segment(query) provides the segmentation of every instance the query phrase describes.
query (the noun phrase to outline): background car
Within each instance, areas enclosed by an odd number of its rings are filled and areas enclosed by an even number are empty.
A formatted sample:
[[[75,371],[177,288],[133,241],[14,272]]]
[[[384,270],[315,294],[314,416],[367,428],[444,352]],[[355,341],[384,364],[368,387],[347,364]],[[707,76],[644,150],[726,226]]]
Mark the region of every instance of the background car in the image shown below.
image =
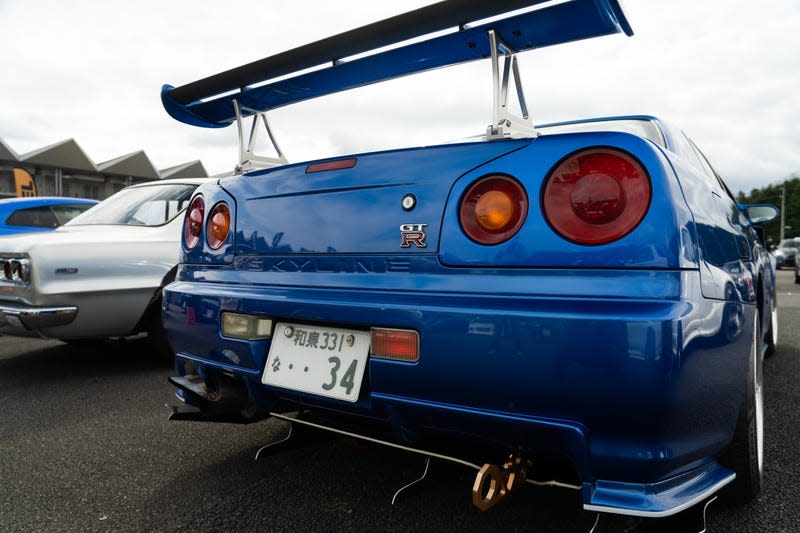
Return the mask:
[[[54,231],[5,237],[0,242],[0,333],[12,335],[40,335],[72,342],[123,336],[144,332],[152,333],[162,349],[168,351],[161,338],[160,306],[161,288],[173,278],[178,257],[182,213],[196,188],[204,179],[180,179],[152,182],[126,188]]]
[[[723,488],[734,502],[750,501],[760,492],[763,466],[763,410],[762,353],[776,348],[775,270],[755,225],[776,218],[774,206],[740,206],[698,147],[678,127],[651,116],[617,116],[532,126],[526,116],[510,115],[504,100],[519,51],[612,33],[632,33],[618,2],[571,0],[555,3],[513,2],[539,8],[507,15],[509,3],[442,2],[179,87],[163,87],[163,104],[174,118],[194,125],[221,126],[236,122],[241,136],[244,112],[259,120],[273,108],[427,69],[484,57],[492,60],[494,118],[482,138],[469,142],[355,154],[252,171],[201,186],[187,208],[177,280],[163,289],[164,327],[176,355],[174,386],[183,404],[173,417],[209,421],[255,421],[269,416],[428,453],[435,447],[448,459],[474,466],[473,502],[481,509],[491,507],[528,477],[575,489],[585,510],[660,518],[706,501]],[[380,52],[372,48],[419,36],[420,31],[454,30]],[[308,65],[330,65],[310,72]]]
[[[0,200],[0,236],[18,233],[41,231],[48,231],[64,224],[98,203],[97,200],[80,198],[58,197],[35,197],[31,198],[12,198]]]
[[[795,266],[795,262],[798,249],[798,243],[792,238],[790,239],[784,239],[780,241],[773,253],[775,257],[778,269],[785,267],[791,267]]]
[[[800,261],[798,261],[795,254],[794,269],[794,281],[796,284],[800,284]],[[794,239],[796,246],[800,247],[800,237],[797,237]]]

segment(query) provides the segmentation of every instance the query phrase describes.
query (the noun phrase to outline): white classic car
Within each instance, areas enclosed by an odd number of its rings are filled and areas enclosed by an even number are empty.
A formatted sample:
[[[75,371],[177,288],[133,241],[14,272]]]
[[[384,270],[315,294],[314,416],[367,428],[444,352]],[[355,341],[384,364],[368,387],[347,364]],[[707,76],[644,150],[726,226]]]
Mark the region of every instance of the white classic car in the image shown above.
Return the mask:
[[[23,234],[0,238],[0,334],[29,336],[36,334],[69,342],[125,336],[145,332],[151,335],[157,347],[168,349],[161,333],[160,299],[162,287],[173,279],[179,255],[183,217],[178,216],[185,208],[197,186],[209,178],[167,180],[132,186],[119,192],[52,232]]]

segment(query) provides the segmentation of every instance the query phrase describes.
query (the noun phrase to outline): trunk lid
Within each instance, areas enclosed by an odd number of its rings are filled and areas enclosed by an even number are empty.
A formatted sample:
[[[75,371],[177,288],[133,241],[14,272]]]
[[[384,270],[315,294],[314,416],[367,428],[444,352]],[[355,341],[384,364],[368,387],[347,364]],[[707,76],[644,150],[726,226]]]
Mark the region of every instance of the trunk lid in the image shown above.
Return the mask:
[[[355,155],[356,164],[350,168],[306,174],[308,163],[282,167],[222,180],[221,186],[236,199],[236,232],[235,253],[244,255],[263,254],[283,255],[332,253],[343,254],[413,254],[437,252],[444,211],[452,185],[463,175],[486,163],[529,144],[531,139],[446,145]],[[411,209],[404,208],[403,199],[413,195],[415,206]],[[402,247],[401,225],[410,236]],[[414,231],[425,233],[423,241]]]

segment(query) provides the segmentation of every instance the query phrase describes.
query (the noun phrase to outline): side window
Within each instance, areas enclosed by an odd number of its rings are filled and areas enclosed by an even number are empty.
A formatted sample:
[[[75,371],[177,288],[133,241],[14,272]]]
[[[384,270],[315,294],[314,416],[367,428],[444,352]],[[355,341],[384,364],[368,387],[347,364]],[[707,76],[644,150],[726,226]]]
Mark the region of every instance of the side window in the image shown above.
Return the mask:
[[[710,172],[710,176],[714,178],[721,189],[723,194],[729,198],[733,206],[739,205],[734,196],[722,179],[716,172],[708,161],[704,154],[692,142],[692,147],[697,153],[698,156],[707,174]],[[737,208],[732,210],[731,217],[731,221],[735,224],[740,224],[749,226],[750,224],[746,216]]]
[[[697,147],[695,143],[684,134],[691,147],[705,174],[712,180],[729,196],[735,201],[735,200],[727,187],[708,161],[702,151]]]
[[[17,210],[6,219],[5,223],[10,226],[39,227],[54,228],[59,226],[58,221],[48,206],[42,206]]]
[[[692,148],[696,154],[698,159],[705,174],[712,179],[717,180],[717,176],[713,169],[710,165],[702,152],[698,149],[694,143],[691,143]]]
[[[691,154],[693,155],[692,162],[701,170],[704,175],[714,187],[715,191],[719,187],[719,183],[715,173],[710,165],[702,153],[691,139],[682,132],[683,135],[691,150]]]

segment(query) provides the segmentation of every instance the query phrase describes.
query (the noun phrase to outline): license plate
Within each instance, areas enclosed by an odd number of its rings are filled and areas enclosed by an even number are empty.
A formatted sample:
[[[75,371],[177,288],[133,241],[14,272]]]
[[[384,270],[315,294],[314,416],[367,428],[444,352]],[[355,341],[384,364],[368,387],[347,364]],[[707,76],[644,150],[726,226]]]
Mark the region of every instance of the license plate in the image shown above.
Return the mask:
[[[370,342],[370,333],[364,331],[286,323],[278,323],[275,329],[261,383],[315,394],[352,402],[357,402],[368,355]]]

